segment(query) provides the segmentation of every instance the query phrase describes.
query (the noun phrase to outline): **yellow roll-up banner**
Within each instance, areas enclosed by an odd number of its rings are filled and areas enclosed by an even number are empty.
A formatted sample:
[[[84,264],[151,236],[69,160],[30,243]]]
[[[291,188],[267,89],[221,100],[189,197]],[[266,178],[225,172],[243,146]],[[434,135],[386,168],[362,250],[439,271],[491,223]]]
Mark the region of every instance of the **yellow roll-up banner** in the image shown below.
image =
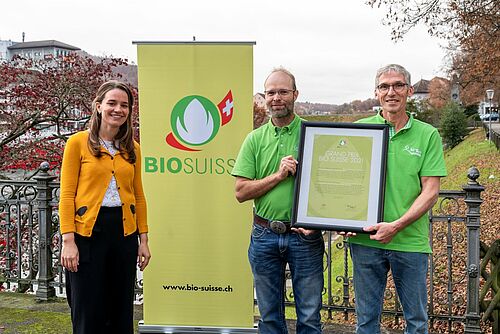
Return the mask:
[[[253,53],[254,42],[133,42],[137,44],[138,62],[140,129],[143,169],[143,181],[148,204],[149,242],[152,258],[144,274],[144,326],[183,326],[201,328],[253,328],[253,284],[247,257],[247,251],[251,226],[251,203],[238,204],[234,195],[234,179],[230,174],[242,141],[252,127]]]

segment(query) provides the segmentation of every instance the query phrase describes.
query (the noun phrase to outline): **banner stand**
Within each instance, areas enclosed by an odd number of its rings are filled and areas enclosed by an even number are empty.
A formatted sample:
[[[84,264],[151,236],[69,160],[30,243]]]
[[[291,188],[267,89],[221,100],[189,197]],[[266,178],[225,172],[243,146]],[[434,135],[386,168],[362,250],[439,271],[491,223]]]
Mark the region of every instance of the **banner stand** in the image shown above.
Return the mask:
[[[257,325],[253,328],[236,328],[204,327],[178,326],[151,325],[144,325],[144,321],[142,319],[139,323],[139,333],[150,334],[156,333],[189,334],[195,334],[199,333],[206,334],[237,334],[256,333],[258,332]]]
[[[139,333],[236,333],[257,333],[254,317],[254,296],[252,275],[248,261],[247,253],[252,225],[252,202],[238,203],[234,194],[234,178],[231,173],[242,142],[252,129],[253,113],[253,42],[199,42],[137,41],[138,78],[142,176],[148,207],[149,243],[152,259],[144,273],[144,290],[143,319],[139,324]]]

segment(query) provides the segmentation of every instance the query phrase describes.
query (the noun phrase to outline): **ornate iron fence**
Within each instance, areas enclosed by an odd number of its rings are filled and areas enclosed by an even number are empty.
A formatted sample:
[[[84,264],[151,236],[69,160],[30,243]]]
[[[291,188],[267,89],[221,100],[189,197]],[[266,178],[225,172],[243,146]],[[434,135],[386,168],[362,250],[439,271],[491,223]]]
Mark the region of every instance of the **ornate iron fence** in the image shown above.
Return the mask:
[[[0,292],[3,285],[6,289],[11,289],[15,286],[15,291],[22,292],[30,291],[35,292],[38,299],[47,300],[57,295],[65,295],[65,286],[63,270],[60,264],[61,236],[59,232],[58,204],[59,198],[59,182],[55,181],[56,177],[49,174],[49,163],[42,163],[38,175],[34,177],[35,181],[22,181],[0,180]],[[142,274],[138,272],[138,277],[136,281],[136,301],[142,301]]]
[[[492,330],[494,334],[500,334],[500,240],[496,240],[489,248],[486,244],[481,243],[481,259],[482,257],[480,272],[485,282],[481,289],[479,298],[483,321],[490,321],[492,324]]]
[[[57,214],[59,183],[53,181],[57,178],[47,173],[49,168],[48,163],[42,163],[39,175],[35,177],[35,181],[0,181],[0,280],[4,282],[4,286],[9,289],[13,283],[17,286],[17,291],[23,292],[36,290],[37,297],[46,300],[56,295],[56,287],[63,294],[63,287],[62,270],[59,265],[59,246],[58,219]]]
[[[468,173],[469,183],[460,191],[441,190],[438,202],[429,213],[432,253],[430,259],[428,285],[429,296],[428,310],[431,331],[454,333],[461,332],[470,333],[481,333],[480,325],[479,292],[479,273],[480,263],[479,250],[480,208],[481,200],[480,195],[484,188],[476,182],[480,172],[475,168],[471,168]],[[335,319],[335,315],[348,320],[355,310],[351,265],[347,242],[331,232],[326,232],[324,238],[327,246],[325,271],[326,285],[324,292],[323,309],[327,311],[329,319]],[[403,322],[403,312],[390,276],[387,290],[386,288],[383,315],[391,317],[396,327]],[[291,286],[287,283],[286,292],[289,306],[293,305],[293,294]],[[340,257],[343,261],[334,261]]]
[[[484,269],[480,264],[480,243],[479,239],[481,192],[485,189],[476,182],[479,175],[477,169],[471,168],[468,173],[469,181],[461,191],[441,191],[439,201],[430,213],[431,245],[434,253],[430,259],[429,282],[429,305],[428,310],[431,328],[452,332],[480,333],[479,278]],[[46,300],[58,294],[64,294],[64,276],[59,261],[61,241],[57,211],[59,184],[48,172],[49,168],[48,164],[42,164],[36,181],[0,181],[0,282],[9,289],[15,284],[18,291],[34,291],[40,300]],[[340,317],[347,319],[354,313],[355,305],[352,283],[350,257],[344,240],[331,232],[325,232],[326,250],[326,263],[325,270],[326,284],[323,307],[329,318]],[[402,311],[393,286],[390,283],[386,293],[383,314],[392,317],[396,325],[402,322]],[[136,287],[137,300],[142,298],[142,279],[138,279]],[[293,305],[293,295],[289,286],[287,292],[288,304]]]

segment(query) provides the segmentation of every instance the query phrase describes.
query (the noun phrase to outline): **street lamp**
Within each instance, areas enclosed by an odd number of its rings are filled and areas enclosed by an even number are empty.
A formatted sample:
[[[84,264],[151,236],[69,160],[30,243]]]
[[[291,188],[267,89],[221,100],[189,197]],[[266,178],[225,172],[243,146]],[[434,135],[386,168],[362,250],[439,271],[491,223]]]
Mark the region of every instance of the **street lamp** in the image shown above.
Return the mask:
[[[492,101],[494,94],[494,90],[492,89],[487,89],[486,92],[487,97],[489,100],[489,124],[488,128],[489,128],[488,138],[491,143],[491,126],[492,108]]]

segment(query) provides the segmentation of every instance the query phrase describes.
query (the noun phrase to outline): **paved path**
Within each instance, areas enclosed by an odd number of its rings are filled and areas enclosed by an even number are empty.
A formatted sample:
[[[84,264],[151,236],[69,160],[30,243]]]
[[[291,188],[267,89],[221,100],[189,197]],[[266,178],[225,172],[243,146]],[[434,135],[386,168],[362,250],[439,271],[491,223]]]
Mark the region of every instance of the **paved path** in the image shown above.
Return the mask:
[[[491,124],[492,131],[500,135],[500,122],[498,121],[492,121]],[[489,122],[487,121],[484,122],[484,125],[488,128],[489,126]]]

